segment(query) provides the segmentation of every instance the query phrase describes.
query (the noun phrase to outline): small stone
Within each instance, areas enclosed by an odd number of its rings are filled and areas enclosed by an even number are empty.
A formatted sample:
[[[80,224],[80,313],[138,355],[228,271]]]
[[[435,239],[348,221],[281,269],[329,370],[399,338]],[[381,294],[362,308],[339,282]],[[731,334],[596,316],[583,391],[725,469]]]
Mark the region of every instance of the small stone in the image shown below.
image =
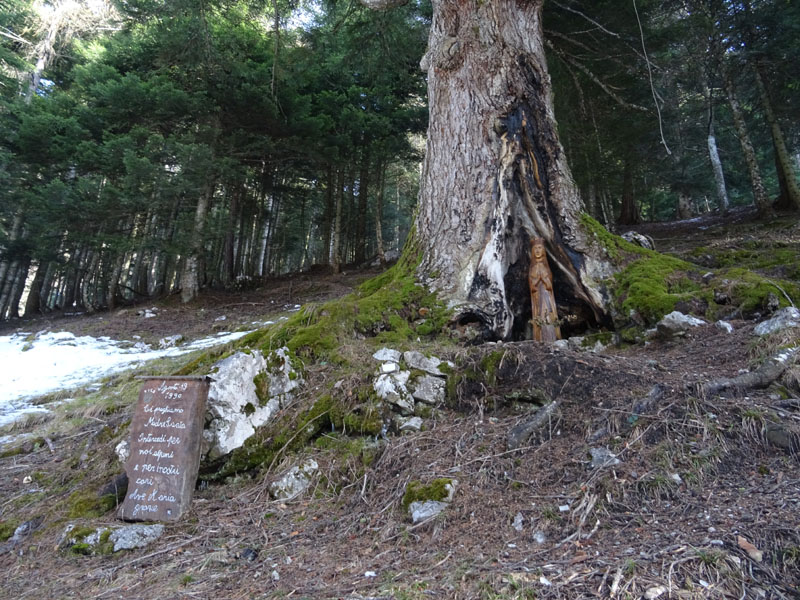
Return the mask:
[[[158,347],[161,349],[165,349],[177,346],[179,344],[184,340],[184,336],[180,334],[174,334],[176,335],[169,336],[162,338],[158,341]]]
[[[661,319],[657,324],[657,332],[662,337],[667,338],[684,335],[690,328],[701,326],[707,323],[701,319],[684,314],[678,311],[673,311]]]
[[[647,600],[654,600],[667,592],[667,589],[663,586],[656,586],[647,589],[644,594],[644,598]]]
[[[650,250],[655,250],[653,239],[646,235],[633,231],[629,231],[622,234],[621,236],[624,240]]]
[[[399,351],[391,349],[384,347],[377,351],[372,356],[375,360],[382,361],[386,361],[398,363],[401,359],[402,355]]]
[[[415,501],[410,504],[409,509],[413,523],[416,523],[427,520],[434,517],[439,514],[448,506],[447,502],[436,501],[432,500],[428,500],[426,501]]]
[[[730,323],[725,321],[720,320],[714,323],[716,328],[729,334],[733,333],[734,329]]]
[[[115,448],[115,453],[119,461],[123,464],[125,464],[130,456],[130,444],[127,439],[118,443]]]
[[[250,548],[245,548],[240,554],[240,559],[245,560],[249,562],[253,562],[258,556],[258,551],[254,549]]]
[[[523,532],[523,526],[524,518],[521,512],[518,512],[515,516],[512,526],[517,532]]]
[[[422,418],[416,416],[408,418],[400,417],[398,418],[403,421],[398,427],[399,432],[417,432],[421,431],[423,424]]]
[[[282,477],[278,480],[271,483],[269,487],[271,498],[278,500],[290,500],[302,494],[310,485],[311,479],[318,469],[318,463],[312,459],[307,459],[304,463],[293,467]]]
[[[590,448],[589,452],[592,458],[590,465],[592,469],[605,467],[620,464],[621,461],[611,452],[606,448]]]
[[[568,340],[562,340],[557,340],[556,341],[552,343],[552,347],[560,351],[568,350],[570,345]]]

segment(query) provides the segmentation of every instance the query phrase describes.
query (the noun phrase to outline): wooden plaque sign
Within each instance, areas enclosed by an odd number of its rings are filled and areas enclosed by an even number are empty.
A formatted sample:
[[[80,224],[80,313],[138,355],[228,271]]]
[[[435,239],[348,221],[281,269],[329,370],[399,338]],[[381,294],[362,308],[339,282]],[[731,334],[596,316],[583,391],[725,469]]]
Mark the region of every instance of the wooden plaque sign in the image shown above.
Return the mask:
[[[130,456],[126,465],[128,488],[119,515],[122,519],[141,521],[176,521],[190,504],[198,473],[204,417],[209,381],[207,377],[147,377],[141,390],[131,426]]]

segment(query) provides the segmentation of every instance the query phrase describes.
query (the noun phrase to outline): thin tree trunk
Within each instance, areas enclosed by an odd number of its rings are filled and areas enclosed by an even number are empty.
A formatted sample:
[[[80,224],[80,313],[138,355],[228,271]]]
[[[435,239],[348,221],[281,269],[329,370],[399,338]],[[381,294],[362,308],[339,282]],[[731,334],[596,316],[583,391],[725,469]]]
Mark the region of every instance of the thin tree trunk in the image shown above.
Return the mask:
[[[376,249],[378,258],[380,262],[381,266],[385,266],[386,262],[382,230],[383,204],[384,191],[385,183],[386,167],[384,163],[379,163],[378,169],[379,177],[376,197],[375,212]]]
[[[19,306],[24,290],[30,265],[31,259],[28,256],[20,261],[15,273],[9,295],[9,301],[6,311],[7,319],[14,319],[19,318]]]
[[[216,186],[214,181],[209,181],[198,199],[196,207],[189,254],[185,258],[181,280],[181,301],[186,304],[196,297],[200,288],[200,278],[202,266],[204,240],[203,238],[207,215]]]
[[[755,74],[763,109],[770,128],[775,154],[775,160],[780,194],[775,204],[778,209],[800,211],[800,188],[792,168],[790,155],[787,148],[782,130],[772,107],[771,101],[764,81],[763,68],[760,61],[756,61]]]
[[[325,196],[325,205],[322,229],[323,236],[322,243],[323,252],[321,264],[326,265],[331,265],[331,259],[332,231],[333,230],[335,210],[334,203],[334,191],[335,183],[332,164],[328,164],[327,169],[327,182]]]
[[[358,202],[354,240],[355,245],[354,252],[354,260],[355,264],[360,265],[366,261],[366,254],[367,238],[366,234],[369,181],[370,153],[368,147],[364,146],[359,178]]]
[[[735,88],[731,77],[728,73],[725,78],[725,87],[735,126],[749,174],[755,203],[759,216],[766,218],[774,216],[774,212],[765,189],[754,149],[750,139],[742,111],[735,93]]]
[[[718,204],[720,210],[723,214],[727,214],[729,210],[729,200],[722,165],[719,154],[713,127],[713,123],[709,123],[708,137],[707,141],[709,156],[711,162],[716,188]]]
[[[640,223],[641,219],[638,207],[635,200],[633,185],[633,164],[631,156],[627,156],[624,163],[622,197],[620,215],[618,221],[619,225],[634,225]]]
[[[693,214],[691,196],[685,191],[680,191],[678,194],[678,203],[676,208],[676,212],[678,220],[684,220],[692,218]]]
[[[23,214],[23,210],[20,206],[17,211],[12,222],[8,237],[8,241],[11,243],[15,242],[22,232]],[[2,288],[6,274],[12,261],[6,258],[4,258],[0,263],[0,288]]]
[[[35,267],[35,272],[26,301],[24,311],[24,318],[30,318],[36,316],[41,312],[41,293],[46,269],[39,261]]]
[[[334,274],[341,273],[341,262],[340,251],[342,232],[342,212],[344,197],[344,169],[340,168],[338,171],[337,184],[336,201],[333,232],[333,238],[331,260],[331,264]]]

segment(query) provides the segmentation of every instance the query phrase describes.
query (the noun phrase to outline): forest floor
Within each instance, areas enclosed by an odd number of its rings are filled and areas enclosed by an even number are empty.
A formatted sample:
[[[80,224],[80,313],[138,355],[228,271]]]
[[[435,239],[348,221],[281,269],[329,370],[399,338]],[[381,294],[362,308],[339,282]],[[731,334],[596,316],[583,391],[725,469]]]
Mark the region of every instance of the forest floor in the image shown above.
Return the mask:
[[[694,328],[685,337],[582,353],[526,342],[461,346],[452,342],[422,349],[456,363],[456,372],[478,374],[489,363],[496,367],[474,386],[464,377],[455,400],[426,420],[426,430],[379,441],[371,462],[338,435],[323,436],[303,451],[319,462],[320,473],[312,493],[287,502],[269,500],[268,485],[300,458],[286,454],[263,472],[200,486],[187,514],[147,548],[98,557],[58,550],[59,537],[67,523],[96,526],[116,524],[113,513],[78,517],[71,513],[82,490],[94,490],[122,469],[112,451],[130,420],[132,402],[110,411],[55,422],[39,416],[14,430],[39,437],[0,457],[0,523],[10,533],[18,524],[32,519],[32,534],[13,547],[0,545],[0,598],[311,598],[384,599],[677,598],[800,598],[800,370],[795,364],[771,387],[708,393],[710,383],[756,368],[779,349],[798,344],[798,330],[762,339],[752,333],[758,320],[733,313],[729,320],[735,331],[727,333],[710,324]],[[274,317],[294,305],[336,298],[373,273],[353,271],[343,276],[312,274],[281,279],[259,289],[234,294],[211,292],[187,307],[171,298],[157,304],[157,318],[144,319],[134,307],[106,314],[53,318],[13,325],[27,330],[65,329],[75,333],[154,340],[177,333],[192,338]],[[743,211],[725,219],[714,216],[678,223],[645,225],[636,229],[653,237],[658,249],[709,267],[728,252],[787,249],[800,253],[800,225],[794,220],[766,230]],[[414,525],[400,504],[408,482],[456,479],[454,501],[437,518]],[[507,434],[539,407],[530,398],[533,387],[560,404],[549,423],[521,448],[508,449]],[[307,366],[307,380],[298,402],[309,402],[336,380],[346,389],[368,376],[327,363]],[[356,340],[346,352],[351,364],[372,365],[373,347]],[[608,448],[621,462],[603,467],[590,467],[590,448]]]

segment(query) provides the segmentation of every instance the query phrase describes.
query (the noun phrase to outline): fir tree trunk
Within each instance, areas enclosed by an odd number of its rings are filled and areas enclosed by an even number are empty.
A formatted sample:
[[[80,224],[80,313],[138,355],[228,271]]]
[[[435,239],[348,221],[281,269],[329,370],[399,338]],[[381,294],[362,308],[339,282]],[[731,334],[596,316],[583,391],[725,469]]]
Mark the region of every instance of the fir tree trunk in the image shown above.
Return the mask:
[[[198,199],[196,208],[190,248],[188,255],[186,256],[181,277],[181,302],[187,303],[194,299],[199,291],[202,266],[205,224],[212,198],[216,187],[214,182],[209,182],[205,190]]]
[[[582,204],[557,135],[541,27],[541,1],[497,0],[488,3],[435,1],[428,49],[422,63],[428,74],[430,117],[416,231],[423,257],[418,271],[424,281],[457,306],[462,321],[472,320],[484,324],[484,336],[494,338],[520,337],[531,314],[527,280],[530,238],[543,237],[554,276],[554,290],[561,314],[572,314],[576,322],[591,323],[608,320],[606,302],[597,283],[611,268],[581,221]]]
[[[377,252],[377,256],[382,266],[385,266],[386,262],[383,237],[382,231],[383,203],[385,181],[386,165],[381,163],[378,168],[379,176],[376,196],[375,215],[376,248]]]
[[[678,201],[676,209],[676,215],[678,220],[684,220],[692,218],[693,214],[691,197],[689,193],[683,190],[678,193]]]
[[[760,216],[764,219],[775,215],[765,189],[754,149],[748,133],[743,113],[739,104],[732,79],[728,73],[725,79],[725,87],[735,126],[749,174],[754,198],[754,203]]]
[[[632,159],[627,156],[624,163],[623,176],[623,183],[621,207],[620,215],[618,221],[619,225],[634,225],[641,222],[639,210],[635,200],[633,185],[633,176]]]
[[[364,146],[359,178],[358,202],[354,243],[354,260],[355,264],[360,265],[366,261],[366,254],[367,238],[366,234],[369,181],[370,154],[368,148]]]
[[[765,83],[761,64],[757,60],[755,68],[755,74],[762,105],[771,133],[775,154],[775,160],[780,193],[775,205],[778,209],[800,211],[800,189],[791,164],[791,158],[787,148],[782,130],[773,109]]]
[[[38,315],[41,311],[41,297],[42,287],[45,277],[46,269],[40,261],[35,267],[35,272],[25,304],[24,312],[23,314],[25,318],[31,318]]]
[[[341,273],[341,261],[340,252],[342,233],[342,214],[344,198],[344,170],[339,168],[337,180],[336,201],[333,225],[333,237],[331,257],[331,264],[334,274]]]

